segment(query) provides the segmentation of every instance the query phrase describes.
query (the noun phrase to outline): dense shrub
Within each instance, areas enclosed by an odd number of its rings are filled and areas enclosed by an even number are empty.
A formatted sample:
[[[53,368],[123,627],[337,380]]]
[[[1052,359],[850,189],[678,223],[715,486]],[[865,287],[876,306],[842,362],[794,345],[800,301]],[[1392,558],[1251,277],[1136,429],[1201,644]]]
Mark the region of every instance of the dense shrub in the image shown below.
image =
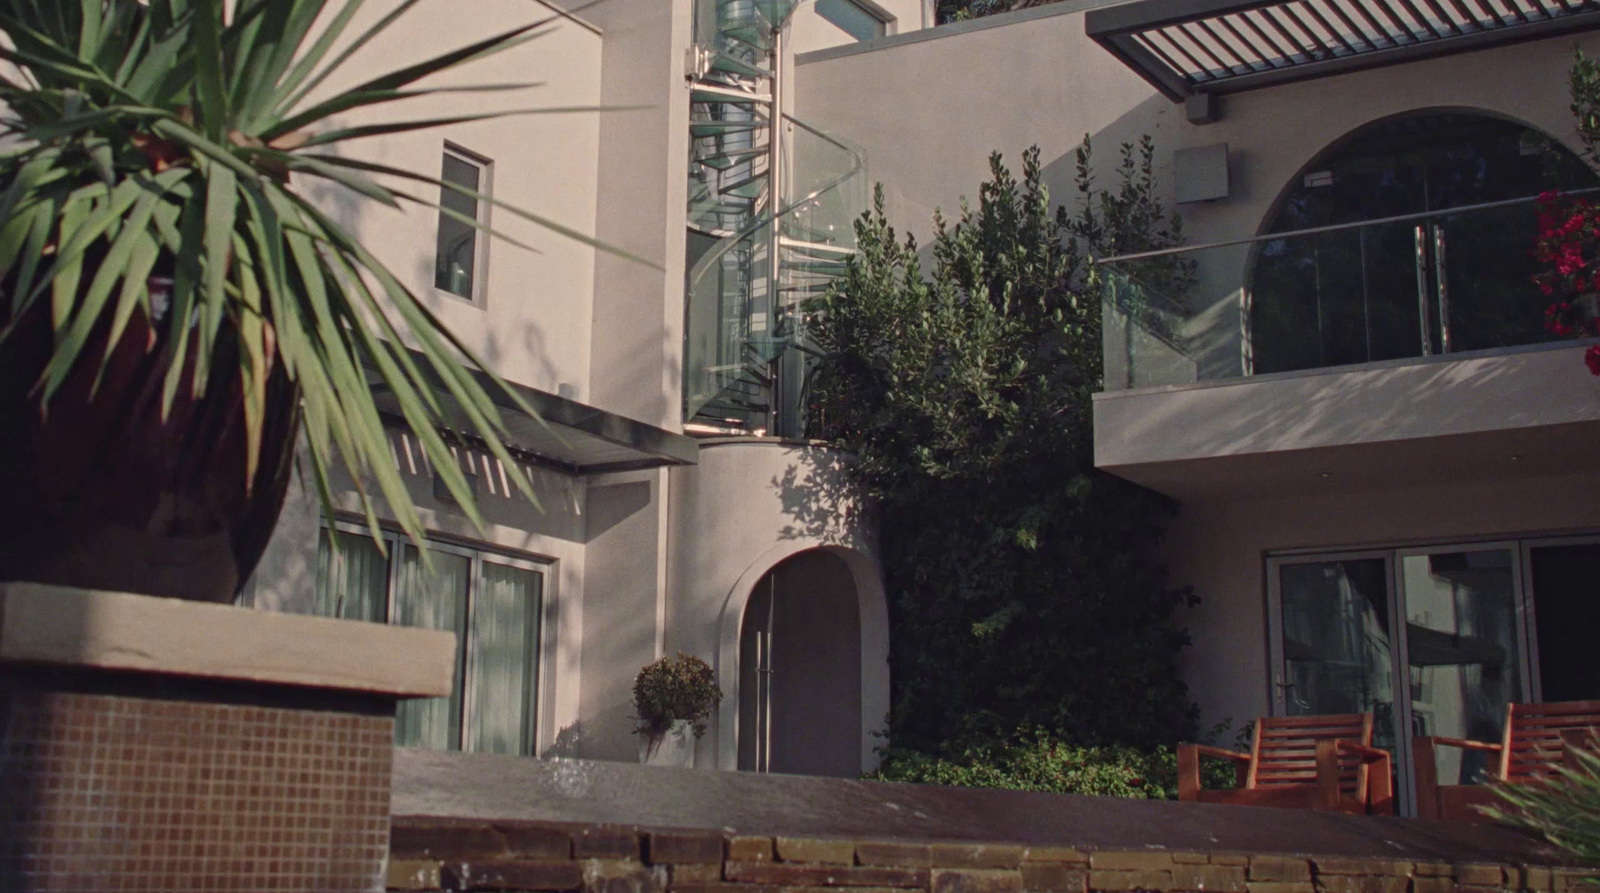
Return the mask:
[[[1085,747],[1067,744],[1045,732],[1037,731],[1011,742],[975,747],[960,754],[941,758],[913,750],[892,748],[885,751],[879,770],[870,778],[883,781],[1151,799],[1176,799],[1176,752],[1166,747],[1144,750],[1123,746]],[[1233,775],[1229,766],[1207,765],[1206,786],[1215,788],[1232,787]]]
[[[1042,182],[1037,148],[1025,153],[1021,183],[993,156],[991,179],[953,227],[937,217],[930,275],[922,272],[922,253],[912,239],[900,241],[879,204],[857,223],[859,247],[842,282],[819,304],[813,335],[826,354],[813,379],[812,432],[858,454],[853,473],[879,505],[881,551],[891,612],[892,739],[897,746],[957,761],[1009,741],[1016,729],[1041,728],[1074,745],[1156,747],[1192,737],[1197,714],[1178,672],[1177,655],[1189,640],[1172,615],[1192,594],[1168,583],[1157,553],[1169,509],[1165,498],[1093,467],[1091,396],[1102,386],[1101,303],[1087,254],[1161,247],[1178,241],[1178,231],[1155,200],[1150,141],[1124,147],[1115,190],[1098,191],[1090,178],[1087,143],[1079,154],[1080,212],[1053,208]]]

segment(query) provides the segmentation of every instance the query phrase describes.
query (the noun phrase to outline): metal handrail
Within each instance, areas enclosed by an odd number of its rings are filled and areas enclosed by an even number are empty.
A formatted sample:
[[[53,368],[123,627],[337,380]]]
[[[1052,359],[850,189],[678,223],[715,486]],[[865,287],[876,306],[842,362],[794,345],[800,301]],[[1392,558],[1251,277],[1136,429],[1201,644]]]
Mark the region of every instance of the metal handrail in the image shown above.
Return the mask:
[[[1105,265],[1266,241],[1272,241],[1387,224],[1426,220],[1449,215],[1528,204],[1541,200],[1541,196],[1529,196],[1437,210],[1281,232],[1258,235],[1249,237],[1133,253],[1106,258],[1094,258],[1095,263]],[[1600,193],[1600,186],[1562,192],[1560,196],[1576,196]]]

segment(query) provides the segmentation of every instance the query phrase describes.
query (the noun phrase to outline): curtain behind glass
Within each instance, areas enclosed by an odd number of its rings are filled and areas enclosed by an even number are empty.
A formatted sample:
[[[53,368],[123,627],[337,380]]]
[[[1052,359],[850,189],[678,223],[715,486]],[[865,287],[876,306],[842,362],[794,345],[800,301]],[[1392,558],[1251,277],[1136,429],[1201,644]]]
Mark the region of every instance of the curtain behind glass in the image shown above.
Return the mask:
[[[536,702],[538,651],[542,588],[542,576],[537,572],[484,561],[482,584],[473,606],[471,627],[475,661],[473,685],[473,749],[480,752],[531,755],[533,747],[533,709]]]
[[[342,533],[336,549],[333,544],[329,532],[325,529],[319,533],[317,582],[314,611],[318,615],[375,622],[384,622],[387,606],[388,562],[371,539],[358,534]]]
[[[459,749],[461,742],[461,659],[466,630],[465,620],[471,559],[439,550],[431,553],[432,570],[424,569],[418,549],[407,544],[402,551],[397,578],[394,624],[452,631],[457,634],[457,649],[452,693],[449,697],[404,701],[398,706],[396,722],[396,743],[402,746],[416,746],[437,749]]]

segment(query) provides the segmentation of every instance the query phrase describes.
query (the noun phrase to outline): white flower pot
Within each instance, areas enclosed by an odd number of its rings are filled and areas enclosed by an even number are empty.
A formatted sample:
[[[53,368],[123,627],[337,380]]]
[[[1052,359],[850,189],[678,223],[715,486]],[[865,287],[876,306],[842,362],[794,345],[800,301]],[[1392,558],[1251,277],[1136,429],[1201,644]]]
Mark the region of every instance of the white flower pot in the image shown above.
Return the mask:
[[[696,740],[691,723],[687,721],[681,720],[673,723],[664,735],[654,741],[646,736],[640,735],[639,751],[640,761],[643,765],[688,768],[693,766]]]

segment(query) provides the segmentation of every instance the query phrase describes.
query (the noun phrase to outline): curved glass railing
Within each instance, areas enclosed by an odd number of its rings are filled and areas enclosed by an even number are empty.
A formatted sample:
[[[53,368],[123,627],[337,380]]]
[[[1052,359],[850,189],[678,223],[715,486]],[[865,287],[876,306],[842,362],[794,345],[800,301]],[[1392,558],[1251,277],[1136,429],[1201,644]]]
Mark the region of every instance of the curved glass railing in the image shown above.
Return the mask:
[[[1530,254],[1537,232],[1537,198],[1526,198],[1105,259],[1096,262],[1103,298],[1104,390],[1153,387],[1527,345],[1552,340],[1544,328],[1544,312],[1550,300],[1531,282],[1537,268]]]
[[[781,103],[773,71],[784,24],[800,4],[794,0],[701,0],[696,9],[697,77],[692,88],[686,290],[684,417],[715,426],[746,431],[798,428],[798,381],[803,378],[804,307],[841,274],[854,247],[853,218],[866,208],[865,157],[861,149],[772,109]]]

